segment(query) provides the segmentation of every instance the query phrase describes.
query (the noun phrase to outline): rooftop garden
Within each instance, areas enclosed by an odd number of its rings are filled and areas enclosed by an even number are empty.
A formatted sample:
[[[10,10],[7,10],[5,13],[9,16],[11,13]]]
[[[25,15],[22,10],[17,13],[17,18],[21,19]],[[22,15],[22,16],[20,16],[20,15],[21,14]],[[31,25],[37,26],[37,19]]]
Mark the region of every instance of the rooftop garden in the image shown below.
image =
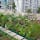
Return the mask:
[[[29,40],[38,40],[36,39],[40,38],[40,21],[34,20],[29,20],[27,16],[23,16],[19,15],[19,16],[10,15],[6,15],[0,14],[0,26],[5,27],[7,28],[5,29],[11,30],[11,31],[16,33],[28,39]]]

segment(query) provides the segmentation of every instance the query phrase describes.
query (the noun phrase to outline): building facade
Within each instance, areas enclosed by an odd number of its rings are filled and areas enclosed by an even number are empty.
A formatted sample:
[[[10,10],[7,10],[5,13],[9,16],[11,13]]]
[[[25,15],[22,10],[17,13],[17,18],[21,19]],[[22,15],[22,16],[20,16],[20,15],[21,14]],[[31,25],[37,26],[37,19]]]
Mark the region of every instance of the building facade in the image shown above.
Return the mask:
[[[23,6],[22,2],[24,1],[20,0],[14,0],[16,7],[16,11],[17,11],[21,12],[22,10],[22,4]]]
[[[25,12],[29,9],[31,9],[32,12],[35,13],[37,12],[37,8],[40,7],[40,0],[15,0],[16,7],[17,11],[21,12]]]
[[[5,8],[5,0],[0,0],[0,8],[3,8],[1,9]]]
[[[16,6],[16,11],[21,12],[25,12],[29,9],[31,9],[32,12],[35,13],[37,12],[38,7],[40,7],[40,0],[0,0],[0,9],[6,9],[4,8],[12,9],[12,5],[14,1]]]
[[[12,9],[12,5],[14,1],[15,0],[0,0],[0,9],[7,9],[5,8],[9,9]]]

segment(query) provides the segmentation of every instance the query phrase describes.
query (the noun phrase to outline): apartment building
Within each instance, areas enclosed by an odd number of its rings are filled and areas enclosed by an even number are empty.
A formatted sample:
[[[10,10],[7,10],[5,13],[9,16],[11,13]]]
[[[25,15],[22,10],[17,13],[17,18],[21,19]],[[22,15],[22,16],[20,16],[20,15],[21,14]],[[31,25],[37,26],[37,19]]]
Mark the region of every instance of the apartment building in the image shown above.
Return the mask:
[[[40,7],[40,0],[15,0],[16,8],[17,11],[21,12],[25,12],[29,9],[31,9],[32,12],[35,13],[37,12],[37,8]]]
[[[15,0],[0,0],[0,9],[7,9],[5,8],[9,9],[12,9],[12,5],[14,1]]]
[[[8,1],[6,0],[0,0],[0,9],[6,8],[5,7],[5,3]]]
[[[16,7],[16,11],[22,12],[22,4],[23,6],[22,2],[24,1],[20,0],[14,0]]]
[[[15,0],[8,0],[7,3],[7,4],[10,10],[11,8],[12,10],[12,5],[14,1]]]
[[[40,0],[0,0],[0,9],[6,9],[4,8],[12,9],[12,5],[14,1],[16,6],[16,11],[21,12],[27,12],[28,9],[31,9],[32,12],[35,13],[37,12],[37,8],[40,7]]]

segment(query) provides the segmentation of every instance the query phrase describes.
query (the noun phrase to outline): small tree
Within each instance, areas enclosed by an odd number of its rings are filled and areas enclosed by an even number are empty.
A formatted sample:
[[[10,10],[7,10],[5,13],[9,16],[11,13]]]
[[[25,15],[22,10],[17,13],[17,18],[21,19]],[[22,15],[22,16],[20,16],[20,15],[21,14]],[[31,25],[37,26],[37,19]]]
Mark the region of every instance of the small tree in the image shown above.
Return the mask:
[[[27,13],[32,13],[31,9],[29,9],[28,8]]]
[[[14,2],[13,1],[12,7],[15,13],[15,8],[16,6]]]
[[[26,13],[27,11],[27,16],[29,20],[30,14],[31,13],[32,13],[31,9],[27,9]]]
[[[40,13],[40,6],[37,11],[37,13]]]

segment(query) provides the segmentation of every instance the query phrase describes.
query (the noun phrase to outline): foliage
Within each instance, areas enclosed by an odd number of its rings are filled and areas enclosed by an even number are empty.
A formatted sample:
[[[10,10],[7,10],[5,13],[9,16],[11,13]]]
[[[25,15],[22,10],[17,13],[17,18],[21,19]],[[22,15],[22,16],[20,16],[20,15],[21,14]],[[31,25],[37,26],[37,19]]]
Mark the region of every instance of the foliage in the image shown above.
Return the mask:
[[[27,13],[32,13],[31,9],[29,9],[28,8]]]
[[[33,40],[35,39],[38,40],[36,39],[40,38],[40,24],[39,24],[35,22],[34,22],[28,30],[27,35],[25,35],[29,38],[32,38]]]
[[[0,14],[0,25],[4,26],[4,28],[7,21],[8,21],[8,17],[6,15]]]
[[[15,14],[16,9],[14,8],[16,7],[15,2],[13,2],[12,7],[14,9],[12,9]]]
[[[4,25],[4,23],[5,23],[8,29],[15,32],[20,35],[24,37],[29,39],[32,38],[33,40],[39,38],[40,38],[40,23],[39,25],[36,21],[32,21],[26,18],[28,17],[24,16],[20,16],[16,17],[13,15],[4,15],[0,14],[0,22],[1,24],[0,25]]]
[[[16,6],[14,2],[13,2],[12,7],[14,10]]]
[[[37,13],[40,13],[40,6],[37,11]]]

